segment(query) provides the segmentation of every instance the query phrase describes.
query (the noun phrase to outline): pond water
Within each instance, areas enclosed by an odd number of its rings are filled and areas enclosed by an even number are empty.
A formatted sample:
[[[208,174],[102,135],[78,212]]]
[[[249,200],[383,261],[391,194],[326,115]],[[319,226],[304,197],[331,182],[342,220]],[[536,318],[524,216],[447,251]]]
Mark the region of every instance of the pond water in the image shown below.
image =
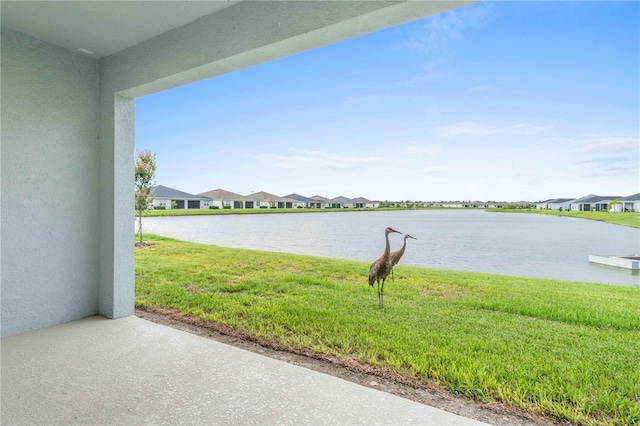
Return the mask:
[[[191,216],[143,218],[143,225],[146,232],[188,241],[228,247],[253,249],[373,262],[384,250],[384,229],[388,226],[413,236],[418,240],[408,239],[406,253],[399,264],[454,270],[484,272],[509,275],[626,285],[640,285],[640,275],[630,270],[589,263],[589,254],[610,255],[636,255],[640,253],[640,229],[581,219],[533,214],[492,213],[479,210],[412,210],[406,211],[325,212],[319,213]],[[391,250],[400,249],[404,238],[398,234],[390,234]]]

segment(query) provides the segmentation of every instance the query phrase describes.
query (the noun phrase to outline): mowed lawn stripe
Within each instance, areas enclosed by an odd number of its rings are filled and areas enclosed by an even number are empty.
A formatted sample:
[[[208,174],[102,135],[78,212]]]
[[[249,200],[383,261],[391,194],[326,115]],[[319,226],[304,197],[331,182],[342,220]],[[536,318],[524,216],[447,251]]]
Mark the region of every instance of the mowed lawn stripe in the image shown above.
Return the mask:
[[[136,248],[136,306],[169,309],[191,317],[231,327],[250,336],[268,340],[299,352],[310,352],[367,364],[483,401],[500,401],[518,408],[581,424],[634,424],[640,421],[640,288],[613,286],[397,266],[394,281],[387,281],[385,309],[379,310],[376,290],[367,284],[368,263],[316,257],[207,246],[151,236],[152,246]]]

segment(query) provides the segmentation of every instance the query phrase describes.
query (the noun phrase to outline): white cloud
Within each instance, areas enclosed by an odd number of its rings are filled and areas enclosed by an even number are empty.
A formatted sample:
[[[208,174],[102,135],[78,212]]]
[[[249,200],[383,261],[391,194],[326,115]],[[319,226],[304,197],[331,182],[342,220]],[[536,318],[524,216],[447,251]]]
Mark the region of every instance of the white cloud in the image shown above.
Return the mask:
[[[362,96],[349,96],[345,99],[345,103],[349,105],[358,104],[366,102],[369,102],[378,100],[383,99],[383,97],[378,95],[366,95]]]
[[[460,40],[465,40],[466,33],[479,29],[493,14],[491,3],[485,3],[462,8],[437,15],[406,27],[405,39],[402,45],[405,48],[427,57],[446,55],[450,53],[450,42]]]
[[[479,85],[481,86],[476,86],[471,88],[470,90],[474,92],[484,92],[495,88],[489,85]]]
[[[417,24],[408,26],[403,46],[408,49],[425,56],[432,56],[447,55],[450,49],[449,44],[455,40],[464,40],[467,33],[475,30],[482,26],[492,14],[492,5],[488,3],[466,7],[440,14],[424,20]]]
[[[635,153],[637,157],[640,153],[640,138],[630,137],[613,137],[611,138],[604,138],[588,143],[586,150],[590,152],[607,153]]]
[[[450,171],[450,168],[446,166],[438,165],[430,165],[422,168],[422,171],[428,174],[435,174],[446,173]]]
[[[291,170],[316,170],[321,169],[344,170],[354,169],[365,166],[380,165],[393,160],[384,157],[374,156],[348,156],[331,154],[319,151],[308,151],[292,150],[293,154],[289,155],[270,153],[266,153],[255,155],[249,155],[250,158],[256,159],[272,167]]]
[[[397,81],[394,84],[401,87],[412,86],[420,84],[426,82],[430,82],[442,80],[448,77],[450,73],[442,71],[427,71],[426,73],[421,75],[417,75],[409,79]]]
[[[640,138],[632,137],[590,137],[583,140],[581,144],[583,146],[581,154],[582,160],[575,163],[581,171],[581,175],[585,177],[612,176],[633,176],[637,179],[640,175]]]
[[[493,6],[489,3],[482,3],[447,12],[401,27],[402,40],[397,48],[410,51],[425,59],[425,62],[420,65],[420,73],[415,77],[396,82],[397,86],[411,86],[425,82],[442,80],[448,78],[453,72],[444,69],[455,57],[455,52],[452,46],[455,42],[464,41],[468,34],[482,27],[493,14]]]
[[[551,126],[540,126],[527,123],[521,123],[503,127],[490,127],[481,123],[471,122],[462,122],[441,129],[439,133],[441,137],[472,136],[486,136],[502,134],[533,134],[554,128]]]
[[[403,150],[405,153],[413,155],[418,154],[426,155],[430,156],[434,156],[438,155],[441,151],[441,146],[436,144],[411,144],[409,145],[404,145]]]

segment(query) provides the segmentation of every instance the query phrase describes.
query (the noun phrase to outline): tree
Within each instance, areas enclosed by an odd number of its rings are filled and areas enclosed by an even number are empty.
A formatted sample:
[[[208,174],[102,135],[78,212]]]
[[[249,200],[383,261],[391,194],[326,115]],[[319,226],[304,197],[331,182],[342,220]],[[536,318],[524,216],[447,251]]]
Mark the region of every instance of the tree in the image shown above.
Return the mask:
[[[135,207],[138,218],[138,230],[140,237],[139,243],[143,242],[142,224],[142,216],[143,212],[149,210],[153,197],[151,193],[151,189],[154,184],[155,173],[156,169],[156,154],[148,150],[140,151],[136,149],[135,176]]]
[[[607,209],[610,211],[617,205],[621,205],[623,203],[616,199],[614,199],[608,203]]]

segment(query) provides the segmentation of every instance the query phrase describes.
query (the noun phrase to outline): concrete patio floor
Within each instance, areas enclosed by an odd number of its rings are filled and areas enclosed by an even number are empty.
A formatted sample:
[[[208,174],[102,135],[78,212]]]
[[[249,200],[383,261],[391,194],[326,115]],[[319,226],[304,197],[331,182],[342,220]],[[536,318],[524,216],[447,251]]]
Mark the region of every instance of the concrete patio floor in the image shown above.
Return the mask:
[[[0,423],[4,425],[21,424],[89,424],[112,425],[155,424],[364,424],[478,425],[482,423],[331,376],[151,322],[134,316],[113,320],[96,316],[65,324],[7,337],[1,340],[1,390]]]

